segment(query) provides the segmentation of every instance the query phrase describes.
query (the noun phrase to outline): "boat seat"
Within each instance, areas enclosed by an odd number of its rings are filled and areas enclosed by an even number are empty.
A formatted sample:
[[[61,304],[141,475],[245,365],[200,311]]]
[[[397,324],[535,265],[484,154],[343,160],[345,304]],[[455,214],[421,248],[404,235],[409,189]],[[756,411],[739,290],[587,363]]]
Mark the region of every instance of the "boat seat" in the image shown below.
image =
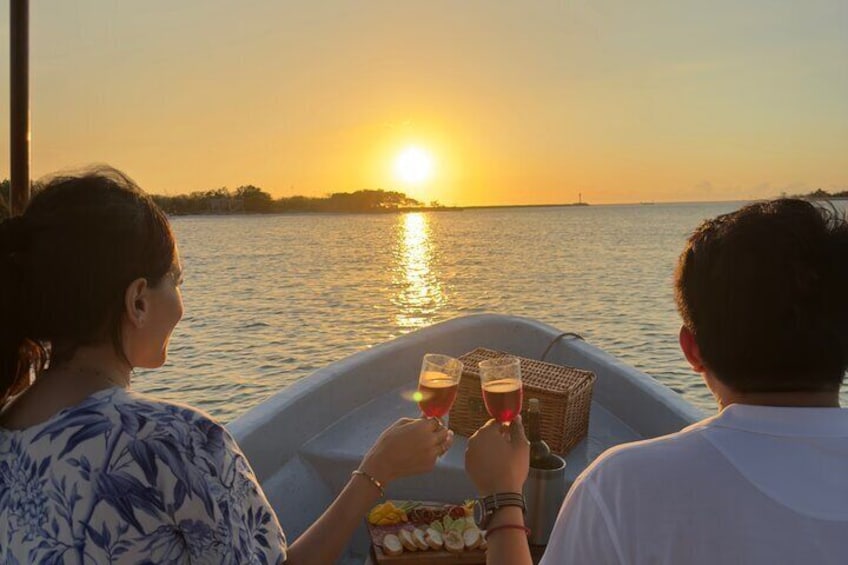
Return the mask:
[[[408,399],[412,391],[403,387],[377,397],[341,418],[302,446],[294,460],[289,462],[282,470],[265,481],[264,489],[281,500],[271,500],[285,528],[287,523],[309,523],[318,516],[300,515],[306,512],[315,514],[315,508],[326,508],[345,485],[367,451],[386,427],[401,417],[417,418],[420,414],[416,403]],[[431,500],[438,497],[438,502],[458,503],[475,496],[475,488],[464,472],[464,452],[467,439],[457,435],[453,447],[438,462],[434,472],[395,481],[388,486],[386,494],[391,499]],[[567,454],[566,478],[569,485],[597,455],[609,447],[622,443],[642,439],[642,437],[598,403],[593,402],[590,414],[589,437]],[[358,529],[351,546],[361,551],[368,547],[368,538],[364,526]],[[286,489],[286,485],[301,485],[298,489]],[[316,492],[320,493],[321,501],[315,501]],[[288,530],[295,537],[301,533]],[[303,488],[305,479],[311,486]]]

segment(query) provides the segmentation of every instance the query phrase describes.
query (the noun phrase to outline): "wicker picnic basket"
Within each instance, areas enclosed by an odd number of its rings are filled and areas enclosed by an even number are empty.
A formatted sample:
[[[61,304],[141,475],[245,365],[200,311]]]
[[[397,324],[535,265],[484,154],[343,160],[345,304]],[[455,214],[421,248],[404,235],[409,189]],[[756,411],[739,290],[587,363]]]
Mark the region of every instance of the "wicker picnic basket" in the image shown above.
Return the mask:
[[[523,384],[523,409],[526,409],[529,398],[539,398],[541,415],[541,436],[555,453],[564,455],[587,435],[592,391],[596,376],[589,371],[519,357]],[[456,400],[449,414],[449,426],[455,433],[468,437],[489,419],[482,397],[478,365],[480,361],[510,355],[503,352],[482,348],[477,348],[459,358],[464,366]]]

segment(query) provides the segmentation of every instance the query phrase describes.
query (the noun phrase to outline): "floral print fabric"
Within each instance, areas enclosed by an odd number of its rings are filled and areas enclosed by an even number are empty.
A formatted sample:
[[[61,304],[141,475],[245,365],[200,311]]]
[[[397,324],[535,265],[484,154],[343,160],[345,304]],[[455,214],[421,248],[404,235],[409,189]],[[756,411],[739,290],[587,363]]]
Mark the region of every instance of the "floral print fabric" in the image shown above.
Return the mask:
[[[278,521],[243,454],[226,430],[207,416],[188,407],[156,401],[136,393],[116,388],[98,392],[74,407],[62,411],[46,422],[21,431],[0,430],[0,563],[143,563],[246,563],[279,564],[285,562],[286,542]]]

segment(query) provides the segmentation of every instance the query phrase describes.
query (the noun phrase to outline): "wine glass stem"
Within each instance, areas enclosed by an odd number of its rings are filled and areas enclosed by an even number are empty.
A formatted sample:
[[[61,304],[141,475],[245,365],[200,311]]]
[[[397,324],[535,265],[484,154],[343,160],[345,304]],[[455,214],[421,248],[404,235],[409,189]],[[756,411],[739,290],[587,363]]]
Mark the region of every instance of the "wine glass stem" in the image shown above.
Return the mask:
[[[439,428],[443,428],[446,427],[443,420],[442,416],[435,417],[437,416],[428,416],[424,413],[422,411],[422,417],[430,420],[434,420],[439,424]]]

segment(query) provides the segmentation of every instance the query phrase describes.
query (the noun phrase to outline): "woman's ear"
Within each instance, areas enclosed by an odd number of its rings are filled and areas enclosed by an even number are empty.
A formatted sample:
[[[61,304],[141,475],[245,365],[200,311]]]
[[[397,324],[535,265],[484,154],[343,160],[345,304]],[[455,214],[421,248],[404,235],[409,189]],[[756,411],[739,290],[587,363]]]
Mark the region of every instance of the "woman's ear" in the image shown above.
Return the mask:
[[[705,367],[701,356],[699,347],[692,332],[684,325],[681,328],[679,334],[679,343],[685,357],[692,367],[695,372],[700,373],[705,372]]]
[[[149,288],[146,278],[138,278],[131,282],[127,288],[125,294],[125,314],[128,321],[132,326],[139,328],[144,325],[146,316],[148,312],[148,302],[149,298],[148,293]]]

